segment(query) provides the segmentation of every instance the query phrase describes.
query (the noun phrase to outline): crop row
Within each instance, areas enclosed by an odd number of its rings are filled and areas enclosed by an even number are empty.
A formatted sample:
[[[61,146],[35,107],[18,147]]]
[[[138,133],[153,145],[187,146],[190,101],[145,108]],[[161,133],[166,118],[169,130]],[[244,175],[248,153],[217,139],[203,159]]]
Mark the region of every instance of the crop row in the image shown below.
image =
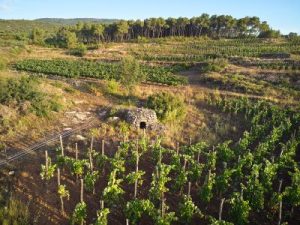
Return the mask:
[[[50,75],[56,75],[65,77],[69,78],[84,77],[88,77],[109,80],[113,79],[118,80],[120,79],[120,63],[97,62],[87,61],[75,61],[58,59],[54,60],[45,60],[29,59],[15,63],[15,69],[29,72],[45,74]],[[173,73],[174,69],[171,67],[154,67],[143,65],[141,67],[141,72],[145,74],[146,80],[152,82],[165,84],[170,85],[177,85],[186,84],[187,80],[183,77],[178,76]]]

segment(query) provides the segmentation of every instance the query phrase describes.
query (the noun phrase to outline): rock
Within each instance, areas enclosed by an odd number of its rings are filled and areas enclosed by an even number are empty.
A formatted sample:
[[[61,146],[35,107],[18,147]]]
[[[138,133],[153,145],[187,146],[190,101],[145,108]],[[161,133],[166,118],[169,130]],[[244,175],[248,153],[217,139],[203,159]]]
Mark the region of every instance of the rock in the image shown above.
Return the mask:
[[[113,122],[120,121],[120,118],[118,117],[109,117],[108,120],[108,122]]]
[[[15,171],[9,171],[8,175],[10,176],[14,176],[15,175]]]
[[[82,104],[86,102],[83,100],[76,100],[75,99],[74,104],[78,105],[76,104]]]
[[[76,113],[75,116],[77,119],[82,120],[86,120],[87,119],[87,115],[83,113]]]
[[[64,113],[69,117],[73,117],[73,119],[77,119],[82,121],[87,119],[90,114],[91,116],[91,112],[81,112],[72,111]]]
[[[83,141],[87,139],[81,135],[76,135],[75,139],[78,141]]]
[[[76,111],[68,111],[70,112],[66,112],[64,113],[69,115],[70,114],[76,114]]]

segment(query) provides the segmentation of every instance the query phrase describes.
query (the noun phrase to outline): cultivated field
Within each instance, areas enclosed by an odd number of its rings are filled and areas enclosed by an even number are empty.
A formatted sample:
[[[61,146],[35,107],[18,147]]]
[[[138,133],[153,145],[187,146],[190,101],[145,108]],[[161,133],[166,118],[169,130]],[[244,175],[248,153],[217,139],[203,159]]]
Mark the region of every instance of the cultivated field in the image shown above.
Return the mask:
[[[114,40],[106,40],[105,36],[93,43],[76,33],[83,41],[75,48],[52,45],[46,42],[40,43],[38,38],[24,39],[12,37],[9,30],[0,36],[0,224],[154,224],[158,225],[179,224],[288,224],[295,225],[300,223],[300,130],[299,102],[300,98],[300,40],[287,37],[266,38],[248,37],[229,38],[206,35],[168,35],[153,31],[153,36],[132,38],[119,36]],[[124,112],[142,107],[154,110],[158,118],[159,129],[141,129],[127,122]],[[52,24],[50,32],[58,32],[59,24]]]

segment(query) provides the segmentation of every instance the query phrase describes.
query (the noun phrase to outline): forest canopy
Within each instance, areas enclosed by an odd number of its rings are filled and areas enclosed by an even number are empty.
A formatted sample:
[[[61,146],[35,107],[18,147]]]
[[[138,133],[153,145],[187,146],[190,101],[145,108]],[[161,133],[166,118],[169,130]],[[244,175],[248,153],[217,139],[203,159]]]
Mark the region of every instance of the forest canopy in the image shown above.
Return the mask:
[[[238,19],[228,15],[214,15],[202,14],[201,16],[190,18],[183,17],[175,18],[151,18],[143,20],[119,20],[109,24],[97,23],[85,23],[80,21],[75,25],[65,25],[58,28],[57,32],[48,33],[42,32],[40,28],[33,30],[30,36],[33,42],[43,39],[46,44],[54,45],[60,47],[68,47],[71,42],[77,41],[86,44],[94,44],[104,42],[117,41],[115,42],[129,41],[133,39],[170,37],[175,36],[195,37],[206,36],[212,38],[231,38],[254,37],[259,37],[270,38],[279,36],[281,32],[272,30],[266,21],[262,21],[257,17],[246,17]],[[73,40],[76,35],[77,40]],[[39,37],[35,36],[39,33]]]

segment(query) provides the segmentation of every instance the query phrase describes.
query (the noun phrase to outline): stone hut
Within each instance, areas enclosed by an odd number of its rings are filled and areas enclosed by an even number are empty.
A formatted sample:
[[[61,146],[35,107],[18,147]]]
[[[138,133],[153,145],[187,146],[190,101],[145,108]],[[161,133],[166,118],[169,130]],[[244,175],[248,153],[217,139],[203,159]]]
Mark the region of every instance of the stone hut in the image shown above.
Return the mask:
[[[154,127],[156,126],[158,122],[156,114],[154,110],[143,108],[136,108],[138,109],[130,110],[128,111],[126,117],[126,121],[131,124],[135,126],[141,128],[139,129],[144,129]]]

